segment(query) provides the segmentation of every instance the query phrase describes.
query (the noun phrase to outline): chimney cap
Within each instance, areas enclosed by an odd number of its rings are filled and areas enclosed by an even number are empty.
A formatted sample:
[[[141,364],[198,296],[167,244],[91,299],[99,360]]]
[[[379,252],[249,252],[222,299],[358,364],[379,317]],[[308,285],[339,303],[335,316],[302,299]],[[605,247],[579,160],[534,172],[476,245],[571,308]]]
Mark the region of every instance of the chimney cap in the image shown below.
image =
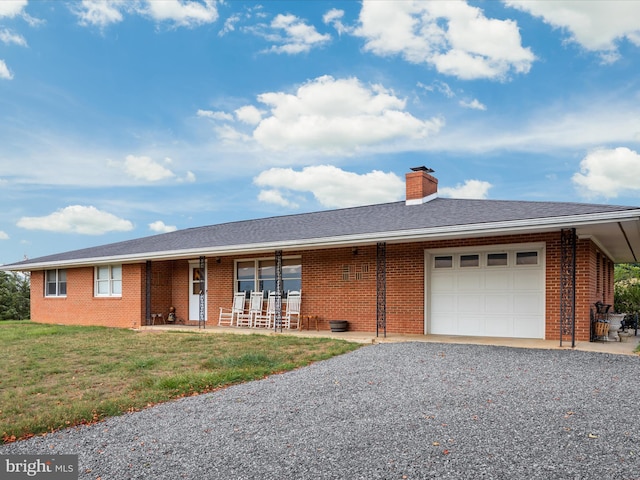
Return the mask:
[[[411,167],[410,169],[415,172],[424,171],[428,173],[433,173],[434,171],[434,170],[425,166],[421,166],[417,167]]]

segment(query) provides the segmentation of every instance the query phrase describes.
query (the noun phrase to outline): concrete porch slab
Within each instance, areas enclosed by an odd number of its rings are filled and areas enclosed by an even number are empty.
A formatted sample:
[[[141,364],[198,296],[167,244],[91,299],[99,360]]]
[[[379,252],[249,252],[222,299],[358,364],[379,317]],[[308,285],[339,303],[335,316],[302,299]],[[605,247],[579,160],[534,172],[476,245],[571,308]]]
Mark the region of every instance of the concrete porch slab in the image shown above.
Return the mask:
[[[393,334],[376,336],[375,332],[342,332],[336,333],[326,330],[317,331],[313,330],[291,330],[283,329],[282,332],[271,329],[257,328],[207,326],[203,329],[189,325],[158,325],[154,326],[142,326],[139,331],[185,331],[202,333],[237,334],[289,335],[312,338],[318,337],[342,339],[347,341],[366,344],[412,342],[450,343],[463,344],[505,346],[519,348],[552,349],[577,350],[615,354],[638,355],[635,350],[640,343],[640,335],[628,337],[627,342],[576,342],[575,348],[571,348],[571,340],[564,341],[561,347],[559,340],[550,340],[492,337],[455,336],[443,335],[415,335]]]

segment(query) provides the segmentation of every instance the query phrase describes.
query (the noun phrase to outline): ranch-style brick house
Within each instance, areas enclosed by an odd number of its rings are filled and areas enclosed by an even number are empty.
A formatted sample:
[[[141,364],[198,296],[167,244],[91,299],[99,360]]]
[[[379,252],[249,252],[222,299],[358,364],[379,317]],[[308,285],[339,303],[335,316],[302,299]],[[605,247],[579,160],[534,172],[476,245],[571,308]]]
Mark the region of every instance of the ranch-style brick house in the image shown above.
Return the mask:
[[[138,328],[150,322],[151,317],[161,312],[165,319],[172,305],[179,321],[194,325],[217,326],[220,307],[229,308],[235,291],[269,291],[281,286],[285,306],[287,290],[302,291],[301,315],[318,315],[320,329],[328,329],[328,320],[348,320],[350,331],[395,333],[590,340],[595,302],[613,303],[613,264],[638,261],[640,253],[640,207],[576,203],[455,199],[437,197],[437,180],[430,169],[419,167],[406,174],[406,201],[210,225],[37,258],[0,267],[10,271],[31,271],[31,319],[36,322]]]

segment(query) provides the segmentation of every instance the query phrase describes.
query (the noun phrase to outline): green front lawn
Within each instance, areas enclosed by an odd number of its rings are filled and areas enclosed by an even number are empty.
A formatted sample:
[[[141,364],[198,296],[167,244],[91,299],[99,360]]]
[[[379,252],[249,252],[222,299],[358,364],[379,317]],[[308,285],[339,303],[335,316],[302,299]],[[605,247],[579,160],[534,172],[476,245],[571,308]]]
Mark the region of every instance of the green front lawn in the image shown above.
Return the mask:
[[[0,322],[0,346],[2,353],[2,374],[0,378],[0,433],[4,443],[69,426],[98,421],[106,417],[144,408],[163,401],[215,390],[230,385],[262,378],[271,374],[287,371],[357,349],[361,345],[327,338],[312,339],[281,335],[274,336],[217,334],[197,332],[138,332],[122,329],[49,325],[21,322]]]

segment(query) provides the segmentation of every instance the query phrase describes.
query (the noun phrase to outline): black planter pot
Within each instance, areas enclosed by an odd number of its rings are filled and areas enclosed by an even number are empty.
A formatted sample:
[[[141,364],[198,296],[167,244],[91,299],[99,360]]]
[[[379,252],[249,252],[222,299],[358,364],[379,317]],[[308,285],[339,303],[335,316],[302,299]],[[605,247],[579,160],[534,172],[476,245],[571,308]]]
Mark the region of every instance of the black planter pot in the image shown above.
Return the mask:
[[[348,321],[344,320],[330,320],[329,323],[332,332],[346,332],[348,329]]]

